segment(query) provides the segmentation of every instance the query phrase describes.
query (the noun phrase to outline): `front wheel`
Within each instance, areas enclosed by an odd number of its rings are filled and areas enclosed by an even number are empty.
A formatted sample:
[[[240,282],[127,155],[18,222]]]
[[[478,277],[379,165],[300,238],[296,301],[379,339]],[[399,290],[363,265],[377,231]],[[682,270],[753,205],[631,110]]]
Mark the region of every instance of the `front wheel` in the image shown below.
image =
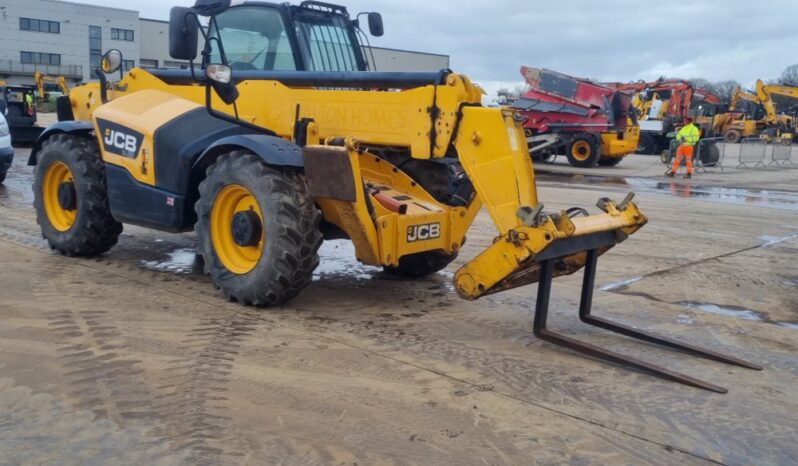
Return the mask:
[[[253,154],[245,151],[233,151],[221,156],[207,171],[207,177],[199,186],[200,198],[195,206],[198,219],[195,228],[199,238],[198,253],[202,256],[205,270],[227,298],[248,305],[267,306],[280,304],[294,297],[312,281],[312,274],[319,263],[318,250],[322,242],[322,235],[319,229],[321,214],[308,194],[304,175],[298,171],[270,166]]]
[[[576,136],[568,146],[566,155],[569,162],[573,167],[589,168],[595,166],[600,157],[600,149],[599,145],[592,137],[586,136]]]
[[[38,223],[51,248],[69,256],[93,256],[106,252],[116,244],[124,226],[112,217],[110,210],[103,163],[100,157],[98,146],[94,140],[65,134],[59,134],[46,139],[38,155],[34,183],[34,204]]]

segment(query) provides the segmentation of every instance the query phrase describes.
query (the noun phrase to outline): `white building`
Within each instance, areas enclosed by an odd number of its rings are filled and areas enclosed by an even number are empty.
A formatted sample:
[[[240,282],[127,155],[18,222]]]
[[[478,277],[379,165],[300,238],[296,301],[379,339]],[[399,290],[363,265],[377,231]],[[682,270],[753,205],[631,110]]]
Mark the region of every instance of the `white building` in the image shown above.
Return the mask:
[[[172,60],[168,54],[168,22],[141,18],[138,11],[54,0],[0,0],[0,79],[12,84],[33,84],[33,75],[36,70],[53,76],[64,75],[70,85],[94,79],[93,70],[98,67],[102,53],[110,49],[118,49],[123,53],[126,68],[137,66],[148,68],[163,67],[179,67],[182,63]],[[373,62],[371,68],[382,71],[435,71],[449,67],[449,56],[374,47],[366,51],[368,61]]]

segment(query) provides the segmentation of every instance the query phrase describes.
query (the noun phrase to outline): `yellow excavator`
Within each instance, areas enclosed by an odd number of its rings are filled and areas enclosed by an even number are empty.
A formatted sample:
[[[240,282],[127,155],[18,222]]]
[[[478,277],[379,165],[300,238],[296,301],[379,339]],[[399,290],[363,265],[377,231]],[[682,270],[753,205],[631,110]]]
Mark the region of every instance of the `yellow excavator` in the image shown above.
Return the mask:
[[[47,100],[46,82],[52,82],[58,88],[63,95],[69,95],[70,90],[66,82],[66,78],[63,76],[52,76],[36,71],[34,74],[34,80],[37,88],[38,98],[40,104]]]
[[[715,116],[713,122],[713,131],[717,134],[722,134],[726,142],[735,143],[744,138],[761,136],[769,138],[778,136],[790,140],[795,130],[795,113],[798,108],[798,88],[766,83],[758,79],[756,93],[745,90],[738,86],[733,95],[729,107],[729,112]]]
[[[533,330],[540,338],[598,358],[621,363],[676,381],[723,393],[726,389],[640,360],[584,343],[546,328],[552,278],[585,269],[579,317],[588,324],[724,362],[758,369],[745,361],[650,334],[590,314],[598,258],[648,222],[630,194],[618,202],[603,197],[596,202],[601,213],[592,214],[580,207],[551,212],[538,197],[532,162],[528,154],[522,117],[514,111],[481,106],[482,91],[466,76],[447,70],[432,73],[370,72],[360,39],[360,14],[353,19],[342,6],[308,0],[299,5],[198,0],[193,8],[174,7],[170,17],[170,56],[191,63],[186,70],[136,69],[120,75],[122,55],[115,49],[104,55],[98,81],[76,88],[59,103],[59,122],[47,129],[34,146],[28,163],[35,166],[34,196],[38,222],[50,247],[69,256],[93,256],[112,249],[125,223],[174,232],[195,230],[206,273],[227,298],[248,305],[278,305],[297,295],[309,283],[320,260],[318,249],[324,239],[351,239],[358,261],[383,267],[386,273],[414,278],[436,273],[452,262],[463,246],[468,228],[483,207],[498,231],[493,243],[455,272],[456,292],[468,300],[538,282]],[[378,13],[367,13],[371,35],[382,35],[382,19]],[[200,33],[204,37],[200,61],[196,63]]]

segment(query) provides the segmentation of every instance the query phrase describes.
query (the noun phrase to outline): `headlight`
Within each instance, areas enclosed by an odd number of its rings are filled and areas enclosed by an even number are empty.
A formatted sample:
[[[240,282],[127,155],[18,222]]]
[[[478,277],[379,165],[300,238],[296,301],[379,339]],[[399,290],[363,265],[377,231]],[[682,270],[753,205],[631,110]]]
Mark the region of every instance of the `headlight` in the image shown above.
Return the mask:
[[[1,122],[0,120],[0,137],[4,137],[9,135],[9,127],[6,121],[2,120]]]

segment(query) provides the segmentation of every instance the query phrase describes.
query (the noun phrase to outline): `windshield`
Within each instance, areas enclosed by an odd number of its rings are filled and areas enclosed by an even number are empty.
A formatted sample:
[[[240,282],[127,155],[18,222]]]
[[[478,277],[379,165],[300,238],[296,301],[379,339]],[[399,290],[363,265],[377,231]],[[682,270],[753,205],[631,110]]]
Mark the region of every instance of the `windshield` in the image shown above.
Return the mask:
[[[358,64],[359,50],[359,44],[353,44],[349,22],[341,15],[312,11],[305,11],[296,15],[294,20],[297,34],[306,64],[308,70],[319,71],[358,71],[362,67]]]
[[[244,6],[229,9],[222,14],[216,17],[219,33],[228,62],[234,70],[265,70],[292,71],[297,69],[291,47],[282,18],[278,10],[270,7],[260,6]],[[211,61],[221,62],[217,45],[215,45]],[[212,31],[215,38],[217,31]]]

